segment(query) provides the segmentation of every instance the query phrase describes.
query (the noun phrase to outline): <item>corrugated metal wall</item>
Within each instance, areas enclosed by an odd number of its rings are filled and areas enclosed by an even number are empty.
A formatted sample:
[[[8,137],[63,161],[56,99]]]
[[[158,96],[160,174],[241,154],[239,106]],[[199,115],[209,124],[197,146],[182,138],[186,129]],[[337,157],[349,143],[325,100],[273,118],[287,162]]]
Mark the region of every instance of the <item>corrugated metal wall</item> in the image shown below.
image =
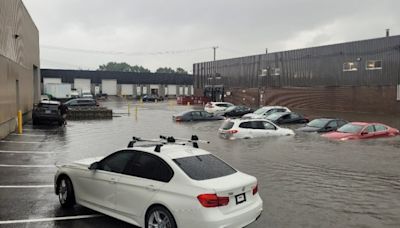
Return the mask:
[[[398,83],[399,77],[400,47],[400,36],[387,37],[318,47],[286,51],[252,56],[231,59],[221,60],[214,62],[207,62],[194,64],[193,69],[195,80],[195,87],[199,89],[208,84],[212,84],[210,78],[214,71],[214,63],[215,65],[215,71],[222,76],[221,81],[216,81],[215,84],[224,84],[225,87],[246,87],[250,88],[259,87],[271,87],[292,86],[297,87],[320,86],[362,86],[385,85],[394,85]],[[381,70],[366,70],[366,62],[369,60],[382,60],[383,66]],[[358,71],[343,71],[343,64],[346,62],[355,62],[358,66]],[[280,75],[273,75],[273,68],[280,68]],[[267,69],[267,76],[260,77],[263,69]]]

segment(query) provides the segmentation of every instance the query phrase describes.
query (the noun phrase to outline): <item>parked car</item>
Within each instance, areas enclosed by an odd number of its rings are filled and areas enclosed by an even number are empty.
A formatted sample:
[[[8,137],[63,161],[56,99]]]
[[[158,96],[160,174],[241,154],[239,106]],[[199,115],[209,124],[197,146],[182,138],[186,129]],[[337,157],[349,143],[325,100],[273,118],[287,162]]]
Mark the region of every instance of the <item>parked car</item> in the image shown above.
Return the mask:
[[[42,100],[36,105],[35,106],[32,111],[32,124],[35,125],[45,122],[49,123],[53,122],[57,122],[60,127],[64,122],[64,120],[61,115],[59,110],[60,104],[60,102],[56,101]]]
[[[399,135],[399,130],[391,127],[384,124],[378,123],[355,122],[351,122],[341,127],[334,132],[326,133],[321,136],[332,139],[343,140],[367,139],[385,137],[391,137]]]
[[[234,106],[232,103],[226,102],[209,102],[205,105],[204,109],[206,112],[211,113],[218,114],[222,115],[224,110],[225,110],[229,107]]]
[[[279,106],[265,106],[256,110],[255,112],[246,114],[241,118],[255,118],[253,119],[265,118],[269,115],[276,112],[292,112],[287,107]]]
[[[153,145],[155,144],[121,149],[103,158],[89,158],[64,165],[58,167],[54,180],[55,191],[63,208],[71,208],[75,203],[140,227],[197,228],[244,227],[258,219],[263,209],[263,203],[258,192],[259,187],[256,178],[235,169],[209,152],[205,150],[186,145],[168,144]]]
[[[277,124],[289,124],[304,123],[308,123],[309,121],[309,119],[297,113],[291,112],[276,112],[267,116],[266,118],[271,121]]]
[[[205,111],[196,110],[193,110],[189,111],[185,111],[176,115],[173,115],[173,120],[177,122],[186,121],[204,121],[217,120],[221,120],[225,119],[225,117],[217,115],[214,115]]]
[[[68,108],[81,107],[92,107],[99,106],[99,105],[96,100],[95,100],[91,98],[75,98],[77,99],[72,99],[64,103]]]
[[[152,95],[145,95],[142,97],[142,101],[145,102],[149,102],[162,101],[164,100],[163,97],[151,94]]]
[[[227,139],[252,138],[274,136],[289,136],[296,134],[290,129],[280,127],[270,121],[263,119],[227,119],[221,126],[218,131],[221,137]]]
[[[251,108],[243,106],[232,106],[230,107],[229,107],[225,110],[224,111],[223,116],[230,117],[240,117],[248,113],[254,112],[253,111]]]
[[[87,90],[83,90],[81,94],[81,97],[84,98],[93,98],[93,96],[91,92]]]
[[[297,129],[298,131],[307,132],[313,132],[324,133],[328,132],[335,131],[342,126],[348,123],[347,121],[341,119],[325,118],[318,118],[320,119],[315,119],[308,123],[303,127],[301,127]]]

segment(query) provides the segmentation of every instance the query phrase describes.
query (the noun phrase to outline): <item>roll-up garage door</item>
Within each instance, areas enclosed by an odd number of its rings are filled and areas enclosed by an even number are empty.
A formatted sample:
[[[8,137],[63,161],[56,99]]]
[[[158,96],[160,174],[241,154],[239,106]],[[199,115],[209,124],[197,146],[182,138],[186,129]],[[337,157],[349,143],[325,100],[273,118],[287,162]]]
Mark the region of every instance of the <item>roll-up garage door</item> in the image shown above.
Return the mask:
[[[44,86],[46,84],[52,83],[56,84],[60,84],[62,83],[61,78],[43,78],[43,82]]]
[[[74,88],[79,91],[91,91],[91,80],[89,79],[74,79]]]
[[[176,95],[176,85],[168,85],[167,88],[167,93],[168,91],[167,95]]]
[[[108,95],[117,95],[117,80],[115,79],[112,79],[108,80],[102,80],[102,93],[104,93]]]
[[[189,88],[190,87],[186,86],[184,88],[184,95],[189,95]]]
[[[121,84],[121,95],[133,95],[133,85],[131,84]]]

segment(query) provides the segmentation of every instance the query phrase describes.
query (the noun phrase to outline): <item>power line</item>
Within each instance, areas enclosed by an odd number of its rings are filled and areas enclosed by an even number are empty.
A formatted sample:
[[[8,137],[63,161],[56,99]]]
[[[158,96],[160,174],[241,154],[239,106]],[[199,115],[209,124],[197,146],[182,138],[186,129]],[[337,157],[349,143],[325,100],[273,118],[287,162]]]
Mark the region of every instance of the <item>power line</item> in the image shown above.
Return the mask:
[[[151,52],[128,52],[114,51],[110,51],[83,49],[65,47],[57,46],[45,45],[41,45],[41,48],[45,48],[46,49],[64,51],[73,52],[77,52],[91,54],[95,54],[114,55],[135,56],[156,55],[170,55],[187,53],[200,51],[207,50],[211,47],[205,47],[188,49],[174,50],[161,51]]]

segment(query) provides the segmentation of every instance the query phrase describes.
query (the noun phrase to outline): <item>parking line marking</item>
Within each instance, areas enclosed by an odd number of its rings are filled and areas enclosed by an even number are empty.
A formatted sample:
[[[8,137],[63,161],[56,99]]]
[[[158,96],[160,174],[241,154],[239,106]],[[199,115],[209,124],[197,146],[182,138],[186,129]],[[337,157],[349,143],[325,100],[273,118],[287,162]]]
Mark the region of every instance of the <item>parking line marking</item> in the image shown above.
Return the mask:
[[[61,152],[42,151],[23,151],[7,150],[0,150],[0,153],[8,153],[25,154],[56,154]]]
[[[28,168],[54,168],[57,166],[53,165],[14,165],[4,164],[0,164],[0,167],[13,167]]]
[[[11,189],[18,188],[16,189],[23,188],[54,188],[54,185],[0,185],[0,189]]]
[[[39,144],[46,143],[50,143],[52,142],[45,141],[41,142],[43,141],[38,142],[30,141],[19,141],[5,140],[1,140],[0,142],[13,143],[19,143],[23,144],[21,143],[34,144]]]
[[[28,136],[43,137],[47,136],[49,135],[41,134],[27,134],[23,133],[21,134],[13,133],[9,135],[18,136]]]
[[[68,216],[60,217],[42,218],[33,219],[15,220],[10,220],[0,221],[0,224],[9,224],[26,223],[43,222],[54,221],[71,220],[84,219],[98,217],[103,216],[99,214],[93,214],[91,215],[86,215]]]

